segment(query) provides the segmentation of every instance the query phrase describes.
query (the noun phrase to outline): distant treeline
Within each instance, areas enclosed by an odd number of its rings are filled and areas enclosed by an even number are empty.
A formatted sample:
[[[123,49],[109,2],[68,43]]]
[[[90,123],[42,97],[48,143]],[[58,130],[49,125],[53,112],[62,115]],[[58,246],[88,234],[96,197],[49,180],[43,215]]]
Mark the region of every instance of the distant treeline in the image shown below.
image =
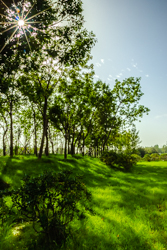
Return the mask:
[[[143,157],[147,154],[149,154],[149,155],[157,153],[158,154],[162,154],[167,153],[167,145],[163,145],[161,149],[158,144],[150,147],[140,147],[138,148],[136,153],[140,156]]]

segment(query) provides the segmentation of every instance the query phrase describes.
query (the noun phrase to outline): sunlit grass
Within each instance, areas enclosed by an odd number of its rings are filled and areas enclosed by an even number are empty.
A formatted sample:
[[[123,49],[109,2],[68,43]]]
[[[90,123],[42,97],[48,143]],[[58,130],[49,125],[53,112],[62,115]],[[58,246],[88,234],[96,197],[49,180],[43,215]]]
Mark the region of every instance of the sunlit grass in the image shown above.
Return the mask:
[[[71,223],[71,227],[73,232],[73,239],[69,240],[67,245],[67,249],[80,250],[87,249],[126,250],[167,250],[167,162],[141,162],[134,168],[132,172],[127,173],[111,169],[97,159],[86,157],[72,158],[70,155],[66,161],[60,154],[56,156],[44,157],[40,161],[34,156],[21,156],[15,157],[11,160],[7,157],[1,157],[0,160],[4,165],[0,165],[1,178],[16,188],[21,184],[21,179],[25,173],[35,176],[46,170],[59,171],[63,169],[73,170],[75,174],[80,174],[84,175],[84,181],[87,187],[92,193],[92,198],[91,207],[95,210],[95,215],[88,214],[85,220],[76,220]],[[0,249],[29,249],[26,247],[32,239],[35,240],[35,234],[30,225],[26,225],[23,229],[17,222],[14,226],[8,228],[5,234],[2,232],[3,238]],[[17,248],[13,248],[13,244],[17,245]],[[7,242],[7,248],[3,248]],[[10,205],[10,198],[7,203]],[[14,236],[12,229],[16,233]]]

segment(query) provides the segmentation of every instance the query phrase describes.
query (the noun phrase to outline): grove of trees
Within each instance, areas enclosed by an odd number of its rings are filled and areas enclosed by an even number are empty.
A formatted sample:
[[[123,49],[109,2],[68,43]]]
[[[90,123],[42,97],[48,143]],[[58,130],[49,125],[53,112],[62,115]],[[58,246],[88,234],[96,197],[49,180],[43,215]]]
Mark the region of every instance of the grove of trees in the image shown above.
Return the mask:
[[[5,47],[0,56],[0,119],[2,150],[4,156],[9,152],[11,157],[20,153],[32,153],[41,158],[44,152],[47,157],[50,153],[56,153],[57,148],[64,148],[64,157],[66,158],[68,153],[72,154],[90,152],[93,150],[96,156],[107,149],[114,149],[118,151],[134,152],[140,141],[134,122],[149,112],[148,108],[140,104],[140,100],[143,94],[141,90],[140,78],[131,77],[121,81],[116,80],[112,89],[105,83],[100,80],[94,83],[94,71],[93,66],[90,62],[91,56],[91,50],[96,41],[95,35],[84,28],[84,19],[83,14],[82,1],[78,0],[58,0],[52,3],[48,0],[36,1],[28,0],[29,3],[35,7],[32,10],[33,14],[41,12],[41,14],[36,15],[33,20],[36,24],[38,29],[44,30],[35,36],[32,30],[28,36],[28,43],[23,35],[19,40],[14,38]],[[0,24],[0,28],[2,47],[10,35],[10,31],[1,33],[4,28]],[[3,22],[5,17],[0,15],[0,21]],[[16,1],[17,6],[21,6],[21,1]],[[2,14],[6,14],[5,7]],[[27,17],[32,15],[31,10]],[[8,6],[12,5],[9,0]]]

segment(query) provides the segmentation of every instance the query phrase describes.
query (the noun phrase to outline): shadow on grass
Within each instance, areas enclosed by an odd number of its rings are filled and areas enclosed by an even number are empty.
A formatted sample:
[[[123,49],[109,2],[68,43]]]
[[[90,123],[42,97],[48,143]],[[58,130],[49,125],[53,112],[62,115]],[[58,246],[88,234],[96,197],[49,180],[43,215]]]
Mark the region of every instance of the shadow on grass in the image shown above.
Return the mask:
[[[100,218],[103,218],[104,214],[109,210],[117,211],[123,211],[126,216],[134,221],[139,217],[141,224],[146,225],[150,230],[156,232],[158,229],[159,233],[156,237],[165,245],[167,242],[167,236],[161,236],[163,231],[167,231],[167,227],[165,225],[165,212],[167,208],[167,203],[165,206],[165,201],[167,201],[167,196],[166,192],[167,188],[167,163],[140,163],[130,172],[124,172],[112,169],[101,162],[97,159],[86,157],[73,158],[68,155],[68,159],[64,160],[63,156],[57,155],[58,156],[44,157],[39,161],[35,156],[16,157],[12,159],[3,158],[5,162],[1,171],[3,176],[11,178],[13,187],[19,186],[21,182],[21,177],[25,174],[38,175],[45,170],[60,171],[64,169],[72,170],[74,174],[78,174],[83,175],[83,180],[87,187],[93,194],[92,207],[97,211]],[[149,249],[156,249],[151,247],[145,238],[128,225],[123,227],[116,221],[112,220],[106,216],[106,220],[111,226],[111,235],[103,235],[101,231],[96,230],[94,235],[93,231],[83,227],[80,228],[81,232],[76,233],[76,239],[78,239],[78,248],[75,247],[70,249],[133,249],[139,250]],[[105,190],[108,195],[106,197]],[[90,244],[92,247],[88,248]],[[101,210],[99,211],[99,206]]]
[[[110,250],[117,250],[121,249],[134,250],[151,250],[155,249],[147,242],[147,237],[144,237],[144,235],[140,235],[130,227],[128,225],[126,229],[124,229],[122,224],[117,222],[117,221],[109,219],[107,219],[107,221],[111,226],[110,230],[107,235],[103,233],[103,231],[93,232],[95,231],[90,230],[88,224],[83,221],[79,221],[80,225],[78,229],[75,230],[73,236],[73,240],[67,249],[74,250],[74,249],[81,250],[95,250],[95,249],[99,250],[103,249]],[[106,220],[102,220],[101,224],[105,224]]]

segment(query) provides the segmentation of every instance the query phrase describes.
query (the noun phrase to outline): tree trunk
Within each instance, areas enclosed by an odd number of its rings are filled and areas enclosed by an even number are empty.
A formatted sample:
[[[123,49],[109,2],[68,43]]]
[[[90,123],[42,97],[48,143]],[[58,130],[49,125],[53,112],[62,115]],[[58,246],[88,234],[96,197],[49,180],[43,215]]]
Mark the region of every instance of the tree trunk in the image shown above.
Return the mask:
[[[42,157],[43,148],[44,144],[44,139],[46,134],[47,126],[47,118],[46,114],[47,110],[47,97],[45,97],[45,100],[43,112],[43,130],[41,142],[39,153],[38,158],[41,159]]]
[[[37,157],[37,135],[36,122],[36,116],[35,111],[32,105],[33,112],[34,122],[34,153]]]
[[[52,154],[54,154],[54,145],[51,134],[50,126],[48,126],[49,137],[52,147]]]
[[[94,152],[94,156],[96,159],[97,155],[97,147],[95,145]]]
[[[67,134],[65,134],[65,142],[64,155],[64,159],[67,159]],[[65,131],[65,133],[66,133],[66,132]]]
[[[15,145],[15,155],[18,155],[18,147],[19,146]]]
[[[6,144],[5,139],[8,129],[8,128],[7,126],[5,131],[4,129],[3,138],[3,156],[6,156]]]
[[[108,136],[106,136],[105,140],[104,138],[104,143],[102,144],[103,146],[102,145],[103,149],[103,153],[104,152],[106,144],[107,144],[109,137],[111,133],[111,129],[108,134]]]
[[[82,150],[82,154],[84,157],[84,153],[85,141],[84,132],[83,134],[83,139]]]
[[[6,144],[5,139],[8,129],[8,125],[7,120],[5,116],[5,115],[2,114],[2,116],[5,122],[6,126],[6,128],[4,125],[3,129],[3,133],[4,131],[3,136],[3,142],[2,140],[3,146],[3,156],[6,156]]]
[[[6,148],[5,137],[5,133],[4,131],[3,138],[3,156],[6,156]]]
[[[75,150],[74,139],[74,133],[73,136],[71,146],[71,155],[73,156],[75,154]]]
[[[11,99],[10,104],[10,157],[13,157],[13,118],[12,114],[13,108],[13,103]]]
[[[45,134],[46,138],[46,143],[45,152],[46,156],[49,156],[49,146],[48,133],[48,118],[46,121],[46,136]]]

